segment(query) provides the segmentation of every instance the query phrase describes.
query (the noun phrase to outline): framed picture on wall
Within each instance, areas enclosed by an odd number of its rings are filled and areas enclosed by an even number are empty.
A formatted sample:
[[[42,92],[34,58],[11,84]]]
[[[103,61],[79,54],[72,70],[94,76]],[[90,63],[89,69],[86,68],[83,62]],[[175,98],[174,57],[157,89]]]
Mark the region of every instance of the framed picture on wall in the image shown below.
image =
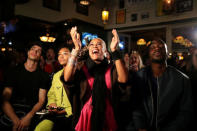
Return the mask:
[[[141,19],[148,19],[149,17],[149,12],[145,12],[141,13]]]
[[[193,0],[178,0],[176,7],[177,10],[175,11],[178,13],[180,13],[188,11],[192,11],[193,9]]]
[[[135,14],[131,14],[131,21],[137,21],[138,17],[138,14],[136,12]]]
[[[124,9],[116,11],[116,24],[124,24],[126,21],[126,11],[127,10]]]
[[[43,0],[43,7],[45,7],[53,10],[60,11],[61,0]]]

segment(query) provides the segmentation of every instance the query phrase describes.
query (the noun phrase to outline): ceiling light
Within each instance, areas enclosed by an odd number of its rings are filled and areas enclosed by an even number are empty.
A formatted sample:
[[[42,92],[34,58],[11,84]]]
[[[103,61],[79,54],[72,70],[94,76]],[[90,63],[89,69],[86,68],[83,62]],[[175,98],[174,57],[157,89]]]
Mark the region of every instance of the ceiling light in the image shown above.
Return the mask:
[[[88,6],[90,3],[90,1],[88,0],[80,0],[80,4],[86,6]]]
[[[7,43],[10,45],[12,45],[12,42],[10,41]]]
[[[66,27],[68,25],[66,21],[64,24]]]
[[[50,37],[48,32],[46,35],[47,36],[41,36],[40,39],[42,42],[55,42],[56,38],[51,36]]]
[[[6,48],[1,48],[1,51],[4,52],[6,51]]]
[[[142,38],[137,41],[137,45],[146,45],[146,41]]]

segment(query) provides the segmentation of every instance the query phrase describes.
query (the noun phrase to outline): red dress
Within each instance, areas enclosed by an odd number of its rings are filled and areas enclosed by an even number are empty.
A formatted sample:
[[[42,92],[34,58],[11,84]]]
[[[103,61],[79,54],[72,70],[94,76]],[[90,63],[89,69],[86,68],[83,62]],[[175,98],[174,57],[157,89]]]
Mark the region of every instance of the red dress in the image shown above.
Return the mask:
[[[92,104],[92,96],[91,96],[84,105],[82,109],[80,117],[78,122],[75,128],[76,131],[91,131],[91,115],[93,107]],[[103,131],[115,131],[117,129],[117,125],[115,119],[113,109],[110,100],[112,98],[107,98],[106,96],[106,104],[105,115],[104,126]],[[109,66],[105,74],[105,80],[108,91],[110,91],[112,87],[111,86],[111,67],[113,66]],[[92,90],[93,86],[94,78],[89,74],[86,66],[83,66],[83,70],[85,74],[87,79],[88,79],[88,84],[91,90]],[[111,95],[107,95],[108,97]]]

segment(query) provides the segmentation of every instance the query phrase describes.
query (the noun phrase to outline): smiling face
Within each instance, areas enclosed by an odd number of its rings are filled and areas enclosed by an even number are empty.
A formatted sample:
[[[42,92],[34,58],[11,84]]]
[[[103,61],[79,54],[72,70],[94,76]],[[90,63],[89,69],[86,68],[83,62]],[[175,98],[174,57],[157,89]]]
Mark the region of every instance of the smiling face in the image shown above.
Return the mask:
[[[167,48],[166,44],[159,42],[160,41],[153,40],[152,43],[149,48],[149,57],[152,62],[156,62],[160,63],[161,62],[165,62],[165,61],[167,58]]]
[[[94,61],[100,61],[104,59],[104,52],[106,49],[104,46],[105,44],[103,40],[98,38],[97,38],[95,39],[94,39],[90,42],[89,47],[89,54],[90,58]]]
[[[28,57],[29,60],[39,61],[40,57],[41,57],[42,49],[41,47],[37,45],[33,45],[28,52],[28,55],[27,53]]]
[[[60,64],[60,65],[65,66],[67,63],[68,59],[70,55],[70,53],[69,49],[65,48],[61,48],[58,53],[58,60]]]

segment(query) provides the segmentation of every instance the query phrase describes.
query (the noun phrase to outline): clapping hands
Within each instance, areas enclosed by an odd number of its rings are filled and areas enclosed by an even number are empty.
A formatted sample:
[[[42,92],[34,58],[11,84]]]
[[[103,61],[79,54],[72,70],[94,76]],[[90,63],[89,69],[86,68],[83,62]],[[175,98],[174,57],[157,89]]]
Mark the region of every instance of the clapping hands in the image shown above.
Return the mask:
[[[119,43],[119,37],[117,32],[116,29],[113,29],[112,32],[113,35],[112,40],[110,46],[111,51],[114,52],[115,51],[117,46]]]

